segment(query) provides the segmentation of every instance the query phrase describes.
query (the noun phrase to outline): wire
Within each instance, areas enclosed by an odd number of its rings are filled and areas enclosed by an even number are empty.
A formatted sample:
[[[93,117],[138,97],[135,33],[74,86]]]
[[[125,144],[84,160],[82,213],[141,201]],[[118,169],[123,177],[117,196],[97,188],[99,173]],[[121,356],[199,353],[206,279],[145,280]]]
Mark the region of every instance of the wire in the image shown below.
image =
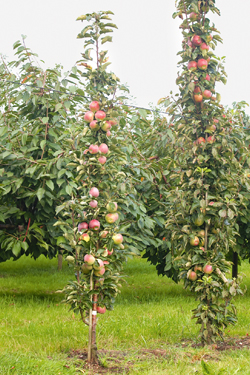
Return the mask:
[[[47,89],[44,87],[42,87],[30,84],[20,83],[19,81],[15,81],[0,79],[0,81],[8,82],[14,84],[21,86],[36,88],[40,90],[45,90]],[[86,99],[90,100],[92,99],[88,97],[83,95],[66,92],[64,92],[50,88],[46,90],[49,91],[50,93],[50,91],[66,95],[71,96],[82,97]],[[143,107],[136,106],[132,104],[123,104],[126,106],[131,108],[140,109],[152,112],[159,113],[166,115],[166,112],[161,111],[159,110],[155,110]]]

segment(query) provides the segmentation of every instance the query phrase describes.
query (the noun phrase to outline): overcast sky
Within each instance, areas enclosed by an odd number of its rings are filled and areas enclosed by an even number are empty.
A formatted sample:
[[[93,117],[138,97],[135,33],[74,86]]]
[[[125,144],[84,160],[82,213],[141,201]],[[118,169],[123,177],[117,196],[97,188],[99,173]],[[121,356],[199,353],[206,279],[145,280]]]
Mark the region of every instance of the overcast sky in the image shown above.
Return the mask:
[[[110,69],[120,78],[122,83],[127,83],[132,94],[135,98],[134,103],[145,108],[150,103],[156,104],[158,99],[168,95],[171,90],[178,91],[175,81],[177,73],[178,52],[181,48],[182,35],[179,26],[182,21],[178,18],[173,20],[172,15],[175,10],[175,0],[93,0],[12,0],[2,2],[1,12],[0,33],[1,37],[0,52],[9,59],[13,59],[12,47],[14,42],[21,38],[21,34],[27,35],[26,44],[46,63],[45,67],[52,67],[57,63],[61,63],[67,71],[81,56],[83,41],[75,38],[86,24],[75,20],[78,16],[95,11],[110,10],[114,12],[113,21],[119,27],[113,34],[113,43],[106,43],[105,48],[109,48],[109,56],[112,63]],[[214,15],[210,16],[223,37],[223,44],[218,46],[214,53],[218,56],[226,56],[226,64],[225,68],[228,75],[227,85],[219,84],[216,89],[222,94],[221,104],[231,106],[232,102],[244,100],[250,104],[250,92],[249,88],[250,78],[250,52],[249,41],[250,29],[249,24],[250,0],[217,0],[216,5],[221,11],[221,16]],[[246,112],[250,114],[248,107]]]

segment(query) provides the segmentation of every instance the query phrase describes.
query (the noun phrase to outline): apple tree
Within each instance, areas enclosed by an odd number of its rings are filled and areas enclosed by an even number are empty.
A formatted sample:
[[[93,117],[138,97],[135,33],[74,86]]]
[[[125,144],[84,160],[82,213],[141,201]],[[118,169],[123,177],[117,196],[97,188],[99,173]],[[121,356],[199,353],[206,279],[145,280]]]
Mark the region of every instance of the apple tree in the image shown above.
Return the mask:
[[[37,60],[37,55],[27,48],[24,36],[22,41],[18,41],[14,45],[16,60],[8,63],[3,57],[0,69],[0,83],[1,91],[0,104],[1,108],[0,119],[0,262],[12,258],[17,259],[24,254],[30,254],[36,259],[41,253],[51,258],[58,254],[58,243],[62,234],[59,228],[53,226],[56,220],[55,209],[64,199],[68,199],[76,187],[72,179],[73,173],[73,167],[65,167],[69,161],[66,156],[78,144],[84,144],[84,138],[74,139],[71,131],[80,121],[77,108],[86,101],[80,80],[77,75],[77,68],[73,67],[67,74],[63,74],[61,66],[57,65],[54,69],[42,69],[41,64]]]
[[[116,26],[111,21],[111,11],[81,15],[77,20],[89,22],[79,34],[78,38],[84,40],[84,52],[81,60],[77,63],[79,71],[83,67],[82,76],[85,82],[85,95],[91,98],[82,110],[82,120],[81,131],[77,133],[76,138],[84,137],[86,147],[80,148],[75,148],[70,155],[71,161],[66,166],[75,170],[73,182],[77,185],[76,191],[72,190],[71,199],[66,200],[57,207],[57,213],[61,218],[53,225],[60,227],[64,234],[65,242],[60,245],[66,253],[66,260],[73,267],[76,279],[68,283],[62,291],[65,295],[65,301],[73,311],[79,313],[83,322],[89,326],[88,362],[93,363],[98,361],[96,338],[97,312],[102,314],[112,309],[119,288],[123,263],[128,256],[137,252],[135,239],[126,229],[131,226],[130,221],[126,217],[128,211],[127,194],[133,191],[130,175],[123,171],[127,161],[123,114],[121,103],[123,96],[122,92],[127,91],[126,87],[120,84],[117,76],[107,70],[109,64],[106,50],[102,49],[104,43],[113,41],[110,34]]]

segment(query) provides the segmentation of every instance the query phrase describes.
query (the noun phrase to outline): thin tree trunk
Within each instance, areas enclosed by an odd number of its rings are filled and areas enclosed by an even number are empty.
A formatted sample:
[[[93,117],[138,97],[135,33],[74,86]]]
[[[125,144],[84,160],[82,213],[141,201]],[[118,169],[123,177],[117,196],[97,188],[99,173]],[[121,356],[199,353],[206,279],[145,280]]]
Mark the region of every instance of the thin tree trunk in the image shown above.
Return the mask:
[[[61,249],[58,253],[58,270],[62,270],[63,257]]]
[[[232,271],[232,278],[237,278],[238,274],[238,254],[237,252],[233,252],[233,257],[232,262],[233,260]]]

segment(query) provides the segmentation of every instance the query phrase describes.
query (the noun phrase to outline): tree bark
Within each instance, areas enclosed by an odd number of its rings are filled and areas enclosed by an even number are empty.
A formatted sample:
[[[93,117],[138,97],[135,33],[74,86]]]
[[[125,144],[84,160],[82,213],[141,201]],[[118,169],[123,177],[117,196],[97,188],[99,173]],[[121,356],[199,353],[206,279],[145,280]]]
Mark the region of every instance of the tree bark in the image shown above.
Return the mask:
[[[61,249],[58,253],[58,269],[59,271],[62,270],[63,257]]]

